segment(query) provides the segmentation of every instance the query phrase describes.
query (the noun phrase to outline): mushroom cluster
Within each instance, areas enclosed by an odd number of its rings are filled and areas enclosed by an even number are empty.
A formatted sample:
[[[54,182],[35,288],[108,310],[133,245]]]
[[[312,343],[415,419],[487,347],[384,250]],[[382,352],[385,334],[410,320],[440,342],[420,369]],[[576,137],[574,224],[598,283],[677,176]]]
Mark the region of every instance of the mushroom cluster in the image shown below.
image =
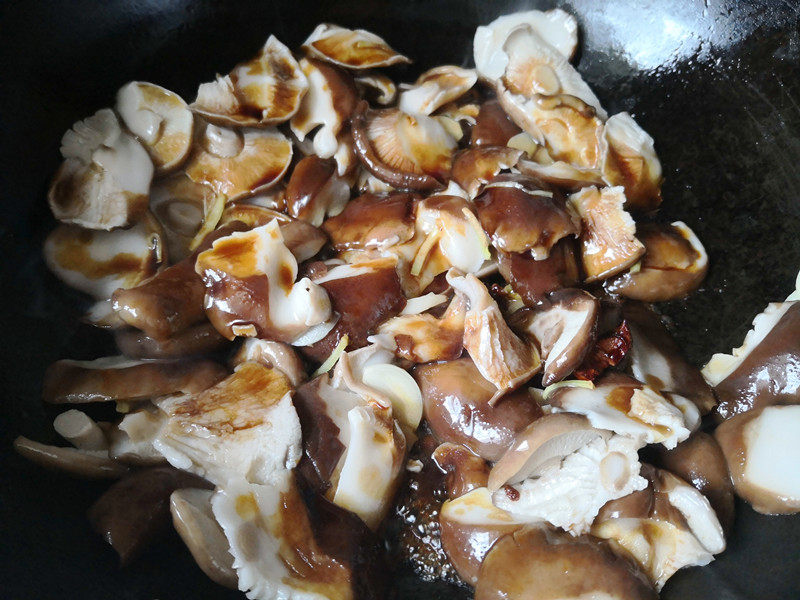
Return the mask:
[[[110,331],[121,355],[88,361],[59,360],[45,374],[44,401],[72,406],[53,425],[71,447],[48,446],[20,436],[15,449],[39,465],[87,478],[118,479],[90,510],[91,522],[127,563],[172,522],[201,569],[214,581],[258,599],[389,598],[384,526],[412,495],[425,517],[406,519],[405,525],[430,534],[440,552],[425,564],[448,562],[479,599],[652,598],[678,568],[709,563],[722,550],[732,521],[734,490],[763,512],[800,511],[800,478],[786,475],[800,458],[800,301],[771,304],[733,355],[716,355],[702,372],[685,360],[650,303],[681,298],[698,288],[709,266],[705,249],[687,224],[657,222],[663,177],[652,139],[627,112],[609,116],[572,63],[578,38],[576,18],[558,9],[510,14],[476,30],[473,68],[437,65],[409,84],[394,83],[410,61],[374,33],[321,23],[295,53],[271,35],[255,56],[198,88],[194,103],[152,83],[130,82],[120,89],[115,104],[76,124],[62,138],[62,162],[47,196],[58,225],[44,243],[45,262],[59,279],[87,296],[86,322]],[[94,420],[97,403],[114,403],[117,419]],[[713,436],[699,430],[705,415],[723,422]]]

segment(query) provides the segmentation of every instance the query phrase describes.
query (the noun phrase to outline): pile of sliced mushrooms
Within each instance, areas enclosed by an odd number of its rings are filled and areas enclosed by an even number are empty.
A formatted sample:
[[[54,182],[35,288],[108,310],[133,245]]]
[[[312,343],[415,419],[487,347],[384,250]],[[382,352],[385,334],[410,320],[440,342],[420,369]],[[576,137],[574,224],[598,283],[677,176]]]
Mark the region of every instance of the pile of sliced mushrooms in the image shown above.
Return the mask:
[[[55,447],[19,437],[15,449],[33,462],[80,477],[117,480],[88,512],[93,525],[128,564],[172,523],[201,569],[214,581],[260,600],[388,598],[393,594],[388,555],[419,563],[424,577],[454,576],[480,599],[654,598],[679,568],[707,564],[725,549],[736,493],[762,513],[800,512],[800,291],[757,316],[741,347],[713,357],[701,371],[686,361],[650,303],[682,298],[700,286],[708,267],[707,252],[687,224],[658,222],[662,171],[652,139],[627,112],[609,116],[572,63],[579,32],[575,18],[559,9],[505,15],[475,31],[473,69],[443,64],[399,86],[389,76],[410,61],[373,33],[322,23],[295,54],[272,35],[256,56],[199,87],[193,104],[153,83],[131,82],[119,89],[115,104],[77,123],[62,137],[63,162],[49,190],[49,205],[59,222],[43,247],[47,265],[64,283],[91,298],[84,320],[112,334],[121,355],[88,361],[60,360],[44,376],[44,401],[64,406],[53,427],[71,446]],[[93,403],[115,403],[116,421],[93,420]],[[386,522],[400,519],[400,547],[388,547]]]

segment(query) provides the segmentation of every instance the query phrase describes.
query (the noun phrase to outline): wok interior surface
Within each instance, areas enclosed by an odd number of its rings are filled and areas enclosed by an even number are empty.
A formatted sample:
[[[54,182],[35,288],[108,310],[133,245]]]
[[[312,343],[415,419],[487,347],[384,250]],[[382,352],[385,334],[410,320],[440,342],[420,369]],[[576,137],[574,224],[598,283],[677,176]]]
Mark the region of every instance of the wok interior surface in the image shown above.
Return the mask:
[[[132,79],[156,82],[192,101],[198,84],[253,53],[272,32],[291,47],[297,47],[319,21],[373,30],[416,63],[393,74],[397,80],[411,80],[422,69],[441,63],[469,65],[474,27],[499,15],[528,8],[551,8],[552,2],[423,1],[322,3],[312,2],[108,1],[72,0],[68,2],[5,2],[0,8],[0,60],[4,74],[0,97],[2,219],[0,226],[3,334],[2,460],[0,464],[0,526],[5,532],[0,549],[0,589],[4,598],[242,598],[213,584],[202,574],[176,536],[167,539],[131,566],[120,571],[113,552],[90,530],[84,512],[105,487],[46,473],[10,453],[10,442],[18,434],[53,442],[52,414],[40,403],[41,379],[46,365],[59,358],[87,359],[115,351],[109,336],[78,323],[77,298],[48,274],[40,255],[41,241],[54,224],[44,200],[48,182],[59,162],[59,137],[72,123],[111,103],[118,86]],[[664,307],[680,343],[694,362],[701,364],[713,353],[739,345],[754,315],[769,301],[780,301],[791,291],[800,262],[800,29],[799,6],[793,2],[575,0],[554,3],[577,15],[583,29],[579,69],[610,113],[627,109],[654,138],[666,175],[660,221],[684,220],[696,231],[710,253],[711,271],[701,289],[690,298]],[[662,594],[665,599],[735,598],[784,599],[800,596],[800,517],[765,517],[741,504],[727,551],[708,567],[688,569],[672,578]],[[467,598],[468,592],[440,584],[425,584],[401,567],[397,580],[398,598]]]

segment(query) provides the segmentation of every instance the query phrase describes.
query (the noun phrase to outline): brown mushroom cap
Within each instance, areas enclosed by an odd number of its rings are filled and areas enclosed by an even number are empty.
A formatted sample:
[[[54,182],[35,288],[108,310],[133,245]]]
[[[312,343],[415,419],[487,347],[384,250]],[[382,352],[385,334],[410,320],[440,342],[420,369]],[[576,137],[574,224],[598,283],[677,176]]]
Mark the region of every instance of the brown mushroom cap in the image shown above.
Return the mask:
[[[286,201],[287,211],[290,215],[319,227],[327,215],[340,213],[350,198],[350,189],[348,183],[336,175],[336,162],[331,159],[322,159],[314,154],[303,159],[295,166],[286,188]]]
[[[488,462],[475,454],[465,446],[449,442],[445,442],[436,447],[431,457],[441,471],[446,474],[446,486],[448,497],[452,500],[460,497],[478,488],[486,487],[490,470]]]
[[[88,451],[70,447],[59,447],[40,443],[19,435],[13,442],[13,447],[18,454],[36,464],[47,469],[63,472],[73,476],[88,479],[116,479],[125,475],[129,472],[128,466],[110,458],[107,451]]]
[[[588,187],[570,196],[569,205],[582,220],[582,232],[580,236],[583,264],[587,283],[608,278],[632,266],[645,252],[645,248],[635,236],[636,227],[629,214],[623,210],[625,199],[623,188],[619,187],[598,189],[594,187]]]
[[[476,148],[467,149],[460,152],[455,156],[452,167],[452,179],[473,198],[477,195],[482,185],[490,181],[503,170],[512,168],[518,162],[524,151],[504,146],[492,146],[484,145]]]
[[[505,146],[512,137],[521,132],[520,128],[511,120],[496,100],[489,100],[481,105],[475,124],[472,128],[470,146]]]
[[[656,302],[673,300],[686,296],[698,287],[706,275],[708,268],[708,258],[702,245],[692,231],[683,222],[676,222],[670,225],[646,224],[637,227],[636,236],[645,247],[645,253],[638,270],[624,272],[606,283],[606,290],[630,298],[647,302]]]
[[[124,401],[139,400],[181,392],[192,393],[201,391],[213,385],[225,377],[227,370],[218,363],[208,360],[162,361],[136,361],[121,357],[108,357],[90,361],[61,360],[51,364],[45,375],[43,386],[43,400],[52,403],[83,403],[109,401]]]
[[[166,359],[181,358],[207,354],[225,346],[228,342],[209,322],[194,325],[165,339],[157,339],[149,336],[142,331],[132,328],[124,328],[114,331],[115,342],[121,353],[135,359]]]
[[[365,194],[350,201],[339,215],[327,219],[321,228],[329,235],[335,250],[367,249],[393,245],[410,240],[414,234],[414,205],[415,195],[406,193],[393,193],[385,196],[378,196],[371,194]]]
[[[579,282],[580,274],[575,253],[575,239],[568,237],[560,240],[553,245],[547,258],[538,261],[528,253],[509,253],[498,251],[498,261],[500,273],[527,306],[539,306],[545,302],[547,293],[564,288],[575,287]]]
[[[551,293],[547,303],[530,314],[523,325],[524,330],[538,341],[545,364],[542,384],[546,386],[563,379],[579,365],[595,340],[599,309],[599,302],[590,293],[575,289],[565,289]]]
[[[167,531],[170,523],[170,495],[177,489],[188,487],[203,488],[211,488],[210,484],[197,476],[169,467],[156,467],[135,473],[111,486],[89,509],[88,516],[94,530],[102,536],[120,556],[121,565],[127,565],[150,544]]]
[[[424,414],[433,432],[440,441],[462,444],[486,460],[498,460],[512,444],[516,436],[532,422],[541,416],[541,409],[525,390],[516,391],[504,396],[492,407],[489,403],[497,390],[492,384],[484,379],[470,358],[466,357],[454,361],[416,366],[413,373],[423,395]]]
[[[520,252],[531,251],[535,258],[542,259],[546,258],[554,244],[566,236],[579,234],[579,230],[566,210],[564,204],[553,196],[552,192],[541,191],[532,193],[518,187],[505,186],[501,187],[490,186],[475,200],[478,216],[482,225],[496,248],[506,252]]]
[[[736,493],[750,504],[756,511],[766,514],[792,514],[800,512],[800,478],[797,467],[800,456],[800,405],[779,405],[759,408],[730,417],[715,429],[714,435],[725,456]]]
[[[708,498],[726,532],[732,528],[734,516],[734,503],[733,488],[723,452],[714,437],[704,432],[695,432],[692,436],[670,451],[660,446],[656,450],[661,466],[691,484]]]
[[[703,377],[699,369],[686,360],[677,344],[654,311],[641,303],[629,301],[622,304],[622,315],[629,327],[633,343],[629,353],[631,371],[634,377],[657,390],[676,393],[693,401],[703,415],[715,408],[716,402],[713,391]]]
[[[641,571],[628,557],[616,554],[608,543],[586,535],[575,536],[543,526],[530,526],[502,538],[496,543],[483,562],[475,592],[475,600],[574,600],[596,597],[618,600],[657,600],[658,596]]]

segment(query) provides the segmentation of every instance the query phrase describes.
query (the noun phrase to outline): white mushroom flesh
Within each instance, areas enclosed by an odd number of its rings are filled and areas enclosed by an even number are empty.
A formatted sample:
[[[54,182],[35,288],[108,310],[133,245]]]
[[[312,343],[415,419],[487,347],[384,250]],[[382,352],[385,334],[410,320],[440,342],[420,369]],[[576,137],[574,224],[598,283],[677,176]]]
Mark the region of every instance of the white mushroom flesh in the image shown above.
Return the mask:
[[[448,103],[460,97],[472,88],[477,81],[477,74],[474,70],[466,69],[452,65],[443,65],[429,70],[422,74],[413,85],[403,90],[398,101],[398,108],[405,113],[417,115],[429,115]]]
[[[382,38],[370,32],[358,29],[352,30],[330,24],[319,24],[306,40],[302,47],[310,54],[315,57],[343,67],[359,70],[389,66],[400,63],[409,63],[409,59],[393,50]]]

